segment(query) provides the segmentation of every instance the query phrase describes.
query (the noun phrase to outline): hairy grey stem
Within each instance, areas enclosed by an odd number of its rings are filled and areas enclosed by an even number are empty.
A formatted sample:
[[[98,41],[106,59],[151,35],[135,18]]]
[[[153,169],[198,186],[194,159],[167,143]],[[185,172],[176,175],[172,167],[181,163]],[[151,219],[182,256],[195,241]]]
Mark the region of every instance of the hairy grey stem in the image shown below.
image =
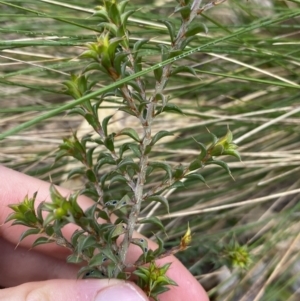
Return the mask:
[[[148,164],[148,155],[145,154],[146,147],[150,144],[152,135],[151,134],[151,128],[154,117],[156,106],[155,96],[160,93],[162,94],[170,75],[171,63],[163,68],[162,76],[160,82],[156,83],[155,89],[153,94],[148,101],[144,100],[148,102],[146,118],[144,120],[140,115],[140,120],[143,127],[143,137],[140,148],[142,155],[140,159],[139,166],[134,194],[134,204],[131,209],[128,222],[127,229],[124,235],[124,238],[121,244],[120,253],[120,265],[117,270],[122,270],[126,266],[125,261],[128,250],[139,216],[144,193],[144,185],[146,178],[146,171]],[[190,16],[187,20],[182,20],[182,24],[179,30],[171,50],[175,50],[180,49],[181,44],[185,39],[185,34],[189,25],[197,15],[200,6],[203,0],[194,0],[191,6],[191,11]],[[145,98],[146,93],[145,93],[144,89],[142,94]],[[119,271],[116,270],[116,276]]]

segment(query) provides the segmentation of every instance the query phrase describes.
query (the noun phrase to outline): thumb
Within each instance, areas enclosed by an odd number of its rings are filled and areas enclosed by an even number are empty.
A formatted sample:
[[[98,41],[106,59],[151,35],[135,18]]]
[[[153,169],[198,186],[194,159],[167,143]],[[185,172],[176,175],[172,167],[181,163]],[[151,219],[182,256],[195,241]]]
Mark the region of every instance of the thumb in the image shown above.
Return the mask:
[[[148,299],[142,291],[137,286],[130,282],[112,279],[102,279],[100,280],[90,279],[88,280],[52,280],[26,283],[18,286],[0,290],[0,300],[11,301],[60,301],[110,301],[114,300],[123,301],[148,301]]]

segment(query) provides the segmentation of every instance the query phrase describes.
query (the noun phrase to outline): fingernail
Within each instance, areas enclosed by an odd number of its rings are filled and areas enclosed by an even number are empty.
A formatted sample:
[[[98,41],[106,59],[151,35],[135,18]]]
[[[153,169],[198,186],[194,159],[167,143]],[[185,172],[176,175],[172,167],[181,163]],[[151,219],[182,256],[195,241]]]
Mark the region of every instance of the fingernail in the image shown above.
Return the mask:
[[[110,286],[100,291],[97,295],[95,299],[95,301],[107,301],[111,300],[126,301],[147,301],[147,299],[132,285],[128,283],[123,284]]]

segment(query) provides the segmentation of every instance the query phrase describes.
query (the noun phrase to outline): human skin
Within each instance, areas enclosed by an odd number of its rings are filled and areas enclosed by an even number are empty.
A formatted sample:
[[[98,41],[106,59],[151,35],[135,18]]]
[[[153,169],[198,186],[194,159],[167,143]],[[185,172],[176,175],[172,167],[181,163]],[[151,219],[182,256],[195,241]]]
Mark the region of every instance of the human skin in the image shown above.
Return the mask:
[[[50,201],[49,192],[49,183],[40,180],[15,171],[0,165],[0,272],[0,286],[7,288],[0,291],[0,301],[5,300],[28,300],[22,299],[24,294],[27,296],[33,290],[44,287],[44,292],[47,292],[47,288],[56,288],[53,294],[57,294],[46,299],[47,301],[64,300],[64,294],[75,291],[79,300],[93,300],[95,286],[106,288],[111,285],[126,285],[126,283],[114,280],[77,280],[76,277],[78,266],[66,263],[65,258],[69,254],[67,249],[60,247],[53,243],[39,246],[31,250],[32,242],[37,238],[32,236],[26,238],[19,244],[19,237],[26,227],[17,225],[12,227],[10,223],[3,224],[6,218],[12,211],[7,205],[18,203],[22,201],[27,194],[30,198],[37,190],[36,206],[42,201]],[[159,260],[158,261],[159,266],[169,262],[173,263],[166,274],[178,284],[178,286],[172,286],[170,290],[160,296],[160,301],[178,301],[182,300],[201,301],[207,301],[209,300],[204,290],[198,282],[182,264],[173,256],[169,256]],[[127,262],[133,262],[140,256],[140,249],[136,246],[130,246]],[[92,200],[85,196],[79,196],[79,205],[84,209],[93,204]],[[75,225],[69,225],[64,228],[64,235],[70,237],[75,229]],[[57,187],[61,194],[66,195],[70,194],[69,190]],[[157,247],[154,242],[149,241],[149,247],[153,249]],[[80,299],[84,289],[84,298]],[[140,237],[140,234],[135,233],[135,237]],[[69,292],[64,292],[66,287]]]

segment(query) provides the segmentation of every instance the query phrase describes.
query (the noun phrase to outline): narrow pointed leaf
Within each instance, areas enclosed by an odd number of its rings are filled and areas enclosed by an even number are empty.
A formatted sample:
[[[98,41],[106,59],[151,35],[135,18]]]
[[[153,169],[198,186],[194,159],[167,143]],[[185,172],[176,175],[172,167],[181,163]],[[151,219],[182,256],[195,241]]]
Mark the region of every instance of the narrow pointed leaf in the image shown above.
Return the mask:
[[[126,135],[130,137],[135,140],[135,141],[140,142],[140,139],[137,133],[134,129],[130,128],[126,128],[122,130],[118,135],[118,136],[122,135]]]
[[[148,243],[147,239],[143,238],[133,238],[131,241],[131,243],[136,245],[140,247],[142,249],[143,253],[147,253],[149,249],[148,248]]]
[[[68,263],[72,263],[77,264],[83,261],[83,259],[76,254],[72,254],[68,256],[66,260]]]
[[[40,234],[43,231],[40,229],[29,229],[25,231],[24,231],[21,236],[20,235],[19,242],[20,242],[25,238],[30,235]]]
[[[84,168],[80,167],[79,168],[75,168],[71,170],[68,174],[67,178],[69,179],[74,176],[79,175],[81,176],[85,173]]]
[[[106,260],[107,262],[107,258],[103,253],[99,253],[95,255],[94,255],[90,261],[89,264],[90,267],[99,266],[101,266]]]
[[[198,23],[195,23],[191,25],[185,34],[186,37],[194,36],[199,33],[204,31],[203,25],[202,25]]]
[[[172,171],[170,165],[167,164],[162,162],[150,162],[149,165],[149,167],[152,167],[153,169],[157,169],[157,168],[165,170],[169,178],[170,181],[172,177]]]
[[[190,73],[196,76],[197,76],[196,72],[195,72],[194,68],[193,68],[189,66],[180,66],[176,67],[176,68],[172,70],[171,75],[175,75],[175,74],[184,72],[185,73]]]
[[[114,115],[110,115],[106,117],[105,117],[102,122],[102,128],[105,135],[106,136],[108,135],[107,128],[107,126],[109,121],[113,116]]]
[[[151,224],[156,225],[161,229],[164,230],[164,226],[160,220],[161,219],[156,218],[158,217],[152,216],[151,217],[143,218],[144,219],[140,220],[140,223],[147,223]]]
[[[173,43],[176,36],[175,28],[173,24],[169,21],[165,20],[158,20],[162,23],[167,27],[170,37],[172,43]]]
[[[107,148],[109,150],[112,152],[114,152],[114,137],[112,135],[108,136],[104,141],[104,144]]]
[[[209,165],[214,164],[219,166],[223,168],[230,176],[234,181],[234,179],[232,175],[228,165],[223,161],[215,160],[211,160],[207,162],[206,161],[206,165]]]
[[[195,173],[191,174],[190,174],[185,177],[188,179],[194,180],[198,180],[204,183],[205,185],[206,183],[206,182],[204,178],[201,174]]]
[[[47,237],[38,237],[40,238],[36,239],[32,245],[32,247],[35,247],[42,244],[52,243],[56,240],[51,239]]]
[[[156,144],[156,142],[164,137],[168,136],[172,136],[174,135],[170,132],[165,130],[161,130],[163,131],[160,131],[154,135],[151,141],[150,145],[154,146],[152,145]]]
[[[134,44],[133,49],[133,53],[135,57],[138,53],[138,50],[140,50],[142,46],[148,42],[150,40],[148,39],[142,39],[138,41]]]
[[[196,159],[195,160],[191,162],[189,166],[189,170],[192,171],[198,169],[202,167],[202,162],[200,161],[202,160]]]
[[[164,196],[158,195],[153,195],[155,196],[151,196],[146,199],[146,201],[153,201],[158,202],[162,204],[166,207],[168,214],[169,212],[169,205],[168,201]]]
[[[223,155],[227,155],[236,157],[238,160],[242,161],[241,158],[241,157],[238,151],[234,149],[228,149],[227,151],[226,149],[223,153]]]
[[[157,115],[158,114],[162,112],[173,112],[181,114],[183,114],[182,110],[177,106],[174,104],[169,103],[164,106],[158,109]]]

